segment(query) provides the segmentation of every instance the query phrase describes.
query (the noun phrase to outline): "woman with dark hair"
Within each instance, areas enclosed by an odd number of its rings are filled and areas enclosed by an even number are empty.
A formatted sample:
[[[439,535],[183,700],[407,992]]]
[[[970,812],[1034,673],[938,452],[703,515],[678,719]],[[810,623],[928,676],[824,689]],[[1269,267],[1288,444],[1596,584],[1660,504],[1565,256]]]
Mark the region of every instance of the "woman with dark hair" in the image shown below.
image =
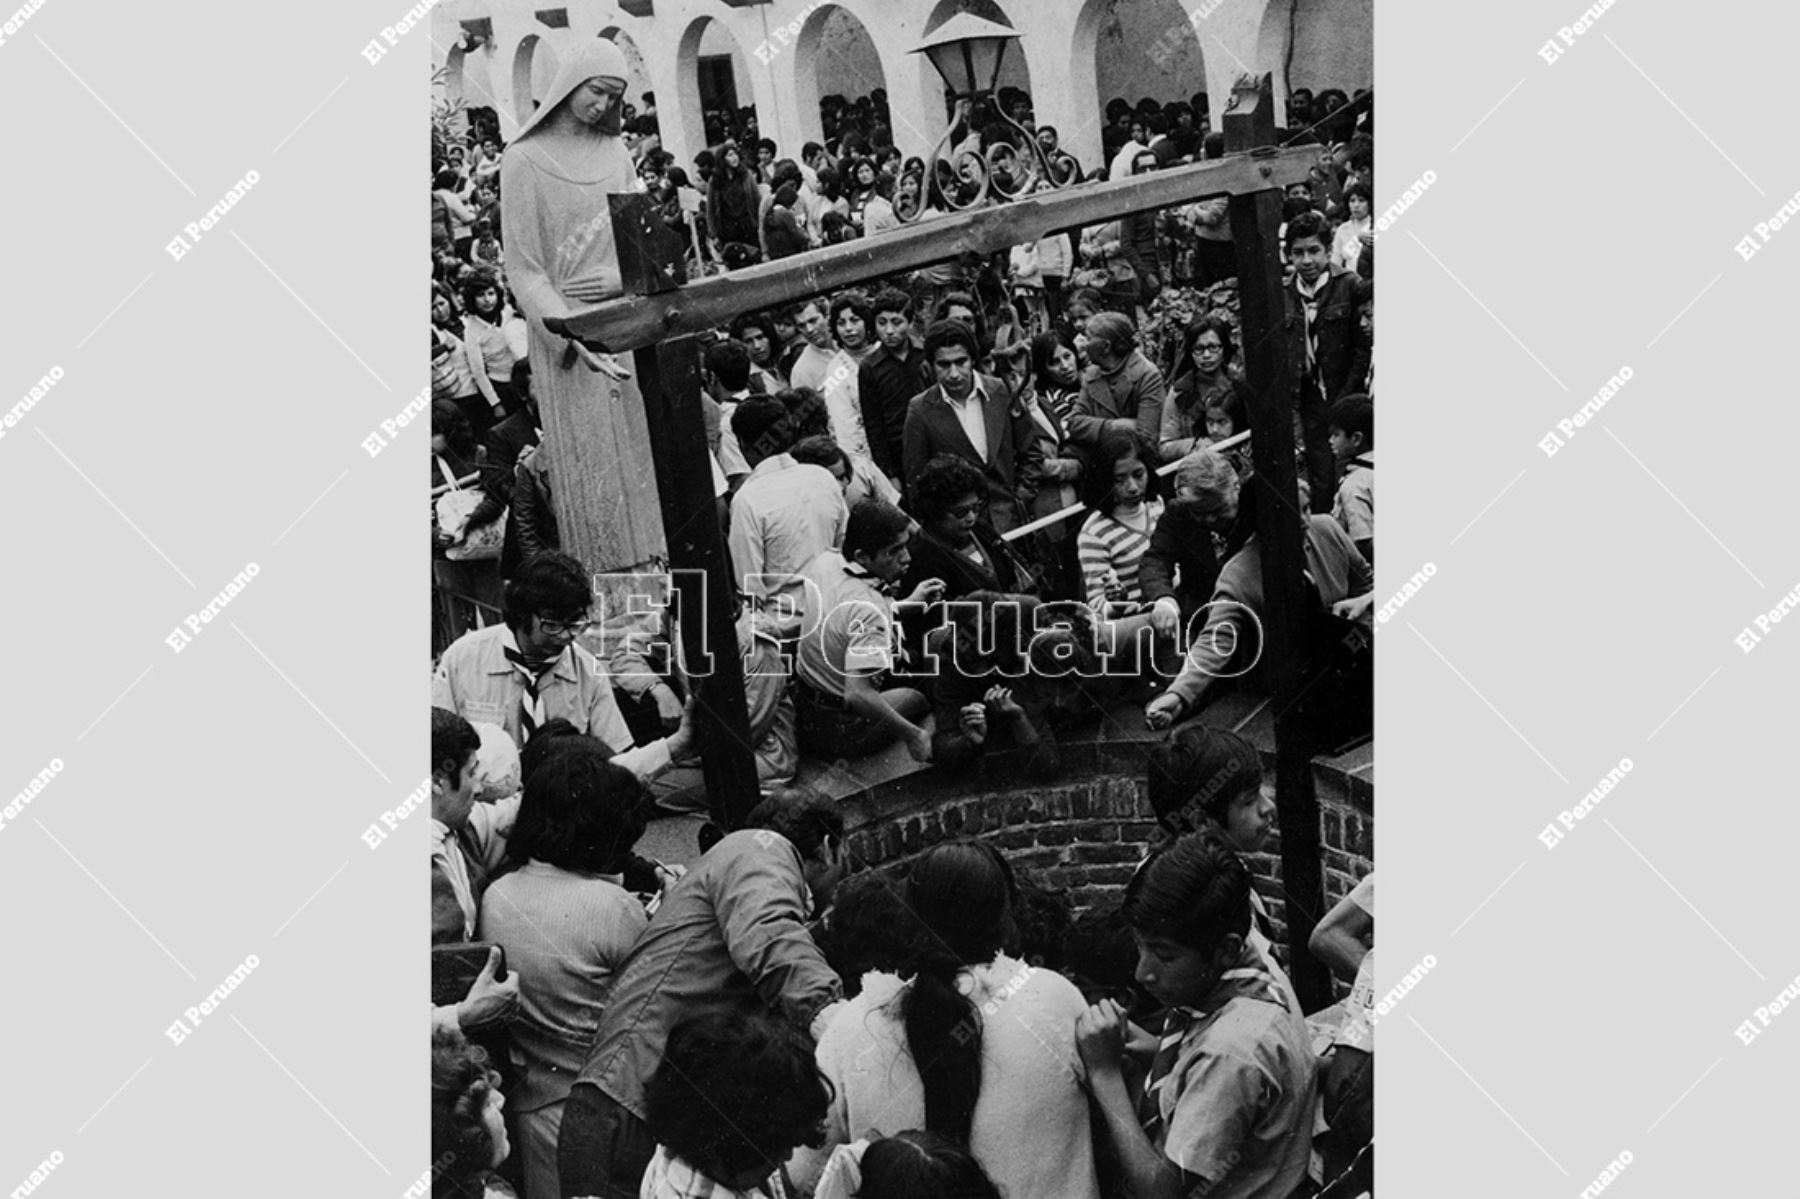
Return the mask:
[[[772,1017],[729,1008],[688,1017],[671,1030],[660,1065],[643,1090],[648,1130],[658,1143],[639,1190],[640,1199],[751,1199],[788,1194],[776,1175],[795,1148],[818,1145],[831,1093],[803,1035]]]
[[[1185,333],[1181,355],[1174,367],[1174,381],[1162,415],[1159,451],[1164,461],[1172,461],[1213,440],[1206,421],[1207,410],[1229,396],[1234,397],[1241,413],[1247,413],[1252,397],[1248,388],[1241,380],[1235,363],[1236,345],[1229,322],[1211,313],[1193,320]]]
[[[452,400],[464,414],[478,439],[494,422],[493,411],[477,387],[461,336],[462,328],[457,316],[458,303],[453,290],[445,283],[434,280],[431,286],[432,359],[431,376],[432,400]]]
[[[432,1184],[433,1199],[512,1199],[512,1189],[491,1172],[508,1157],[510,1146],[502,1113],[505,1103],[498,1072],[489,1068],[487,1054],[480,1046],[469,1043],[460,1030],[441,1026],[432,1032]]]
[[[503,329],[506,322],[505,297],[499,279],[489,271],[479,270],[461,287],[464,310],[464,349],[473,382],[492,410],[492,417],[498,419],[517,409],[519,402],[512,378],[517,359]]]
[[[859,157],[847,161],[844,167],[843,176],[846,182],[845,192],[848,204],[848,217],[859,232],[864,231],[866,210],[871,200],[879,195],[878,183],[879,174],[872,160]]]
[[[788,385],[777,359],[780,343],[774,324],[766,313],[743,313],[733,321],[730,329],[731,339],[742,343],[749,352],[751,363],[750,390],[771,396]]]
[[[752,167],[745,161],[740,147],[734,142],[728,142],[718,150],[717,162],[707,195],[706,216],[708,227],[722,251],[726,245],[739,244],[755,249],[761,245],[758,226],[761,197]]]
[[[1372,232],[1372,194],[1368,184],[1359,179],[1346,185],[1343,194],[1348,216],[1338,227],[1334,234],[1331,250],[1331,266],[1355,273],[1364,248],[1364,238]]]
[[[1112,673],[1124,676],[1142,675],[1146,663],[1140,647],[1140,632],[1152,627],[1152,610],[1139,579],[1139,565],[1149,547],[1163,509],[1154,457],[1137,434],[1111,429],[1102,434],[1083,484],[1083,498],[1090,511],[1077,536],[1077,551],[1082,570],[1085,599],[1100,621],[1102,650],[1119,660]],[[1157,637],[1158,651],[1172,647],[1171,638]]]
[[[1031,343],[1033,376],[1040,405],[1047,405],[1061,426],[1074,411],[1081,387],[1081,365],[1072,337],[1066,330],[1058,328],[1034,336]]]
[[[967,1148],[939,1134],[915,1129],[871,1142],[859,1142],[839,1147],[831,1159],[815,1193],[815,1199],[1001,1199],[1001,1193]]]
[[[633,773],[608,761],[608,748],[589,737],[564,737],[527,775],[517,820],[507,844],[508,864],[515,867],[491,883],[482,899],[476,939],[500,943],[520,981],[520,1008],[510,1036],[523,1073],[513,1095],[528,1199],[559,1196],[556,1150],[563,1108],[604,1009],[604,996],[613,975],[649,922],[643,904],[623,886],[633,846],[646,827],[648,801],[644,787]]]
[[[1015,558],[983,518],[988,504],[986,479],[980,469],[966,459],[955,455],[940,455],[930,460],[914,481],[907,510],[920,524],[920,531],[911,543],[912,562],[901,584],[902,594],[928,579],[941,579],[946,584],[942,599],[953,600],[977,590],[1013,592],[1021,579]]]
[[[1017,937],[1013,917],[1018,892],[1010,867],[996,849],[971,839],[958,839],[927,850],[913,866],[904,894],[914,920],[908,982],[869,974],[863,992],[835,1014],[818,1042],[817,1061],[836,1092],[827,1117],[826,1144],[832,1147],[870,1136],[875,1128],[921,1128],[966,1146],[1004,1193],[1036,1199],[1098,1199],[1089,1120],[1073,1038],[1074,1023],[1086,1006],[1072,983],[1051,971],[1029,966],[1005,952]],[[819,1178],[828,1154],[800,1153],[791,1165],[802,1188]]]

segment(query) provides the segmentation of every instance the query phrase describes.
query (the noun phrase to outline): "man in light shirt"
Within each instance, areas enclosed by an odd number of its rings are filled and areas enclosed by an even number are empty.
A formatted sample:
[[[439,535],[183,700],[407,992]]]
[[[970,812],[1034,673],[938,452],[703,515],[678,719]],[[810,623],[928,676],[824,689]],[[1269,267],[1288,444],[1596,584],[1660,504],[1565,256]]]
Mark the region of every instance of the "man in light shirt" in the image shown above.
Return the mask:
[[[849,517],[842,486],[826,467],[796,462],[788,452],[795,440],[795,425],[782,400],[753,396],[738,404],[731,420],[750,472],[732,501],[729,545],[734,572],[747,602],[781,626],[792,624],[801,612],[801,568],[817,554],[841,545]]]

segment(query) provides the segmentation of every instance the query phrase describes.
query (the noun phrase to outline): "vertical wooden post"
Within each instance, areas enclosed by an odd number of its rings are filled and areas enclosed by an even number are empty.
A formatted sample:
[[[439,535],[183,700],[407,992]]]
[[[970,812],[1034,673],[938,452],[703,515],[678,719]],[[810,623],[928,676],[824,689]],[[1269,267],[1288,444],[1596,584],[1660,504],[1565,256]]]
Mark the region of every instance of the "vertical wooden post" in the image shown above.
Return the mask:
[[[1256,399],[1251,414],[1255,502],[1264,592],[1263,663],[1273,694],[1276,746],[1276,777],[1290,976],[1304,1009],[1312,1012],[1331,999],[1329,973],[1307,950],[1307,941],[1322,912],[1323,889],[1318,806],[1312,771],[1313,737],[1293,706],[1302,689],[1308,624],[1303,542],[1297,498],[1287,314],[1277,242],[1282,206],[1281,191],[1272,189],[1230,197],[1229,216],[1237,256],[1241,330],[1248,383]],[[1275,126],[1271,77],[1241,77],[1223,119],[1227,154],[1246,152],[1273,144]]]
[[[679,597],[678,616],[685,662],[698,694],[697,731],[709,804],[714,818],[727,831],[740,826],[760,797],[750,732],[742,662],[733,617],[735,598],[717,507],[703,410],[698,337],[687,336],[635,349],[633,366],[647,416],[649,446],[675,589]],[[623,283],[628,294],[645,294],[679,287],[685,280],[682,241],[662,221],[646,196],[633,193],[609,197]],[[641,470],[644,464],[626,461],[623,470]]]

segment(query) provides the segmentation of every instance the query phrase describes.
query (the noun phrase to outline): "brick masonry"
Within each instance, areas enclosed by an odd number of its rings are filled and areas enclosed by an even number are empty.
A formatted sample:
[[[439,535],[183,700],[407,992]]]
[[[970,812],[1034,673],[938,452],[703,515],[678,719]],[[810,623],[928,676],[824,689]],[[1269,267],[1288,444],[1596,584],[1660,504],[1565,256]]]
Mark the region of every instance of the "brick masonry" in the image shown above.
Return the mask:
[[[1141,746],[1134,755],[1126,746],[1101,747],[1092,770],[1059,782],[1026,787],[1003,785],[1003,778],[991,777],[972,790],[967,786],[920,788],[894,784],[846,799],[849,848],[861,867],[901,865],[936,843],[957,836],[977,837],[1003,850],[1011,861],[1050,887],[1070,890],[1077,913],[1118,903],[1135,866],[1145,855],[1154,824],[1146,795]],[[1336,903],[1373,867],[1373,789],[1364,780],[1315,764],[1327,905]],[[1266,852],[1249,857],[1255,883],[1281,933],[1275,940],[1280,953],[1286,934],[1286,905],[1280,885],[1281,866],[1278,841]],[[1273,775],[1273,761],[1265,758],[1265,769]]]

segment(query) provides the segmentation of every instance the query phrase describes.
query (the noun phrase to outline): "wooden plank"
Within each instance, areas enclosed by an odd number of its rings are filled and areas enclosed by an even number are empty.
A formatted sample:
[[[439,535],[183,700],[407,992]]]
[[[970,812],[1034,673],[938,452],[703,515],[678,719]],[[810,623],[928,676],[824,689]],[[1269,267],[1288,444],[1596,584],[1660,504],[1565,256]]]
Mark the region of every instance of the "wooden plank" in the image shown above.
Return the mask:
[[[552,331],[618,352],[713,328],[739,314],[820,294],[889,274],[917,269],[967,253],[994,254],[1061,230],[1114,220],[1124,215],[1189,203],[1210,196],[1267,192],[1307,180],[1322,151],[1315,145],[1261,150],[1121,180],[1081,186],[976,211],[929,219],[919,224],[698,281],[659,295],[628,295],[547,323]]]
[[[1323,892],[1318,805],[1311,765],[1312,738],[1292,706],[1302,687],[1308,628],[1303,537],[1297,499],[1287,315],[1277,239],[1282,207],[1278,192],[1232,196],[1229,215],[1237,256],[1241,333],[1247,380],[1258,400],[1251,412],[1256,527],[1263,577],[1263,665],[1271,688],[1275,715],[1276,783],[1290,977],[1304,1010],[1315,1011],[1331,1002],[1330,976],[1306,946],[1321,911]],[[1228,150],[1240,150],[1273,140],[1272,83],[1266,74],[1259,80],[1242,80],[1223,122]]]
[[[735,592],[717,507],[704,413],[698,339],[685,337],[638,348],[633,356],[636,380],[647,419],[648,439],[673,582],[679,601],[676,609],[685,665],[698,697],[696,717],[703,772],[712,816],[727,830],[740,826],[760,797],[750,731],[743,669],[735,629]],[[679,287],[685,278],[682,240],[657,218],[647,196],[631,193],[608,197],[625,290],[649,296]]]

